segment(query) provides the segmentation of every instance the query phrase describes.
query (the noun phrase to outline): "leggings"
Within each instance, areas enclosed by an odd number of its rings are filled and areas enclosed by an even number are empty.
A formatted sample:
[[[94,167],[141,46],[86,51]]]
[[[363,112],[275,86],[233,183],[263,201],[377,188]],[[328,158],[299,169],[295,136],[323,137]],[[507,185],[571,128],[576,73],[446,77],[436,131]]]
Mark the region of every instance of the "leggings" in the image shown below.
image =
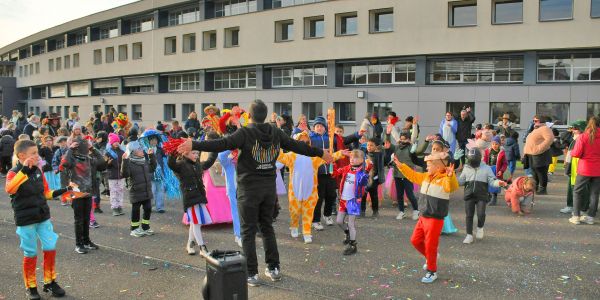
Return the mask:
[[[190,223],[189,227],[188,238],[188,242],[193,241],[195,240],[198,245],[204,245],[203,236],[202,238],[201,224],[196,224]]]
[[[367,197],[367,191],[370,196],[371,202],[371,207],[374,213],[378,211],[378,206],[379,202],[378,197],[378,190],[379,182],[374,182],[372,186],[368,187],[363,195],[361,203],[361,211],[366,211]]]
[[[539,187],[545,188],[547,187],[548,179],[548,165],[540,167],[532,168],[531,169],[533,174],[533,178],[536,180],[538,188]]]
[[[350,240],[355,241],[356,239],[356,231],[355,222],[356,216],[354,215],[348,215],[348,221],[347,223],[343,222],[345,221],[346,213],[344,212],[338,212],[337,217],[337,223],[344,231],[349,230]]]
[[[143,230],[148,230],[150,227],[150,220],[152,204],[150,199],[134,203],[132,204],[131,221],[131,230],[137,229],[140,225],[140,210],[143,206],[143,218],[141,224]]]
[[[484,226],[486,215],[485,211],[486,209],[486,200],[469,199],[471,200],[465,200],[466,224],[466,228],[467,234],[472,235],[473,233],[473,223],[475,211],[475,208],[477,208],[477,216],[478,220],[477,225],[478,228],[483,228]]]

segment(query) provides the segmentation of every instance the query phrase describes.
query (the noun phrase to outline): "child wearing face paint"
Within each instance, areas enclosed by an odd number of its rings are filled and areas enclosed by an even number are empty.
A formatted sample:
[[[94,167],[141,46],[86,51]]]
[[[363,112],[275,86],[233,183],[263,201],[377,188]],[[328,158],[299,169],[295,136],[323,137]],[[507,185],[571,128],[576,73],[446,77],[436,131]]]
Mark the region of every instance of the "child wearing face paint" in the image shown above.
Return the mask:
[[[491,168],[493,173],[497,176],[498,179],[502,179],[503,175],[506,170],[508,166],[505,153],[501,148],[500,143],[500,137],[496,136],[492,140],[490,148],[486,149],[483,156],[483,161]],[[491,195],[490,205],[495,206],[497,202],[498,193],[500,192],[500,188],[489,185],[489,192]]]
[[[395,159],[395,164],[407,179],[421,186],[421,193],[419,201],[420,217],[416,225],[411,238],[411,242],[416,249],[426,258],[426,263],[423,268],[428,271],[425,276],[421,279],[421,283],[433,283],[437,278],[437,260],[439,239],[444,223],[444,219],[448,213],[450,195],[458,189],[458,182],[454,170],[454,166],[448,163],[448,154],[444,152],[436,152],[424,157],[427,164],[427,173],[423,173],[417,172],[407,165]]]
[[[364,165],[365,159],[364,153],[360,150],[353,150],[350,152],[344,152],[350,157],[350,165],[334,170],[333,177],[341,176],[339,191],[340,202],[337,217],[337,224],[344,230],[345,238],[343,242],[346,246],[343,255],[351,255],[357,253],[356,232],[355,219],[361,212],[360,203],[369,179],[369,173],[371,165],[365,169]],[[347,224],[346,221],[346,214],[347,216]]]

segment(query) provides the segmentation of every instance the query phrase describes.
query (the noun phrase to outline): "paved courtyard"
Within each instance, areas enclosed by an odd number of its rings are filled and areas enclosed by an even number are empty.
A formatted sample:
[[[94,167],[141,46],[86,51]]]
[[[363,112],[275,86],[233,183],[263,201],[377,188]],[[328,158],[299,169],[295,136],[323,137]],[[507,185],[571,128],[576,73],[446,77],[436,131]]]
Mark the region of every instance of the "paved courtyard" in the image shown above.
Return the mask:
[[[415,220],[394,220],[398,210],[385,199],[379,219],[363,218],[358,221],[358,255],[343,257],[342,233],[338,227],[326,227],[325,231],[314,233],[314,244],[306,245],[288,235],[287,201],[281,201],[283,211],[275,224],[284,276],[283,281],[249,289],[251,299],[497,299],[598,299],[600,295],[600,224],[575,226],[568,223],[567,217],[557,211],[565,205],[566,178],[556,175],[549,187],[551,195],[537,197],[533,215],[523,217],[513,216],[504,205],[488,208],[484,240],[463,246],[464,231],[464,205],[461,192],[456,193],[451,199],[451,214],[459,232],[453,235],[441,237],[438,281],[430,285],[421,284],[423,258],[412,247],[409,240]],[[95,215],[102,227],[91,230],[91,238],[102,248],[87,255],[73,253],[74,241],[72,210],[54,201],[50,203],[55,229],[60,235],[57,259],[59,282],[67,291],[69,299],[199,299],[202,280],[205,274],[205,263],[199,256],[188,256],[184,248],[188,230],[181,222],[182,211],[180,202],[168,203],[166,214],[152,214],[152,226],[157,234],[151,237],[135,238],[129,236],[129,220],[127,216],[114,217],[107,213],[107,200],[102,200],[106,213]],[[22,254],[19,249],[9,198],[2,192],[0,207],[0,299],[25,299],[21,271]],[[238,249],[233,238],[231,224],[204,227],[204,236],[210,249]],[[262,249],[258,249],[260,268],[264,269]],[[131,208],[128,204],[125,209],[128,214]]]

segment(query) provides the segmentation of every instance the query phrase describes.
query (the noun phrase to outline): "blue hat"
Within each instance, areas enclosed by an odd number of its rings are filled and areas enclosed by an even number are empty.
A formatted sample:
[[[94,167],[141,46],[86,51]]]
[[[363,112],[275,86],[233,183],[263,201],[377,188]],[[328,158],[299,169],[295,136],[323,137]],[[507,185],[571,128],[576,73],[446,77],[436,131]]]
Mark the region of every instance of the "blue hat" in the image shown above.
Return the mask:
[[[322,116],[317,116],[319,117],[316,117],[314,121],[314,125],[320,124],[324,126],[327,131],[327,123],[326,119]]]
[[[492,138],[492,142],[495,142],[499,144],[501,143],[501,140],[499,136],[497,136],[499,135],[495,136]]]

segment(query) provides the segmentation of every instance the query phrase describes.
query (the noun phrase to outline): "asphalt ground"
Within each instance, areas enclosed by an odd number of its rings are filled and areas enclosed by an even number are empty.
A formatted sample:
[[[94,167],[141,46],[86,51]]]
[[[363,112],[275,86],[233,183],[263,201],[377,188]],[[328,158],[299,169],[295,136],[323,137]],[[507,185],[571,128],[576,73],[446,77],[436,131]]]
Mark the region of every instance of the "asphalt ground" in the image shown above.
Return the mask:
[[[290,237],[286,198],[280,198],[282,209],[279,219],[275,224],[282,266],[283,281],[249,288],[250,299],[536,299],[600,299],[600,225],[571,225],[559,210],[566,205],[566,177],[556,175],[549,186],[550,195],[537,197],[532,215],[522,217],[514,216],[501,201],[498,206],[488,207],[484,239],[469,245],[461,244],[465,234],[463,191],[453,194],[450,211],[459,233],[440,237],[438,281],[428,285],[420,283],[424,260],[410,244],[410,236],[416,222],[410,219],[396,220],[397,208],[388,200],[383,200],[379,218],[362,218],[357,221],[358,253],[353,256],[343,257],[342,232],[337,226],[327,226],[323,232],[313,232],[313,244],[307,245]],[[104,214],[95,214],[101,228],[91,230],[91,239],[102,248],[85,255],[75,254],[72,208],[60,206],[58,201],[50,201],[52,220],[59,235],[57,261],[58,281],[67,291],[67,299],[200,299],[201,283],[205,275],[205,262],[200,256],[188,256],[185,249],[188,234],[187,227],[181,224],[182,208],[179,202],[167,202],[167,212],[163,214],[152,213],[151,227],[157,232],[154,236],[139,238],[129,237],[129,215],[114,217],[109,213],[108,200],[103,198]],[[5,193],[0,194],[0,299],[25,299],[21,269],[22,257],[9,199]],[[203,233],[209,249],[239,249],[234,242],[231,224],[203,227]],[[257,238],[260,270],[265,269],[262,242]],[[38,280],[42,280],[41,255],[38,264]],[[126,203],[125,212],[130,214],[130,205]]]

